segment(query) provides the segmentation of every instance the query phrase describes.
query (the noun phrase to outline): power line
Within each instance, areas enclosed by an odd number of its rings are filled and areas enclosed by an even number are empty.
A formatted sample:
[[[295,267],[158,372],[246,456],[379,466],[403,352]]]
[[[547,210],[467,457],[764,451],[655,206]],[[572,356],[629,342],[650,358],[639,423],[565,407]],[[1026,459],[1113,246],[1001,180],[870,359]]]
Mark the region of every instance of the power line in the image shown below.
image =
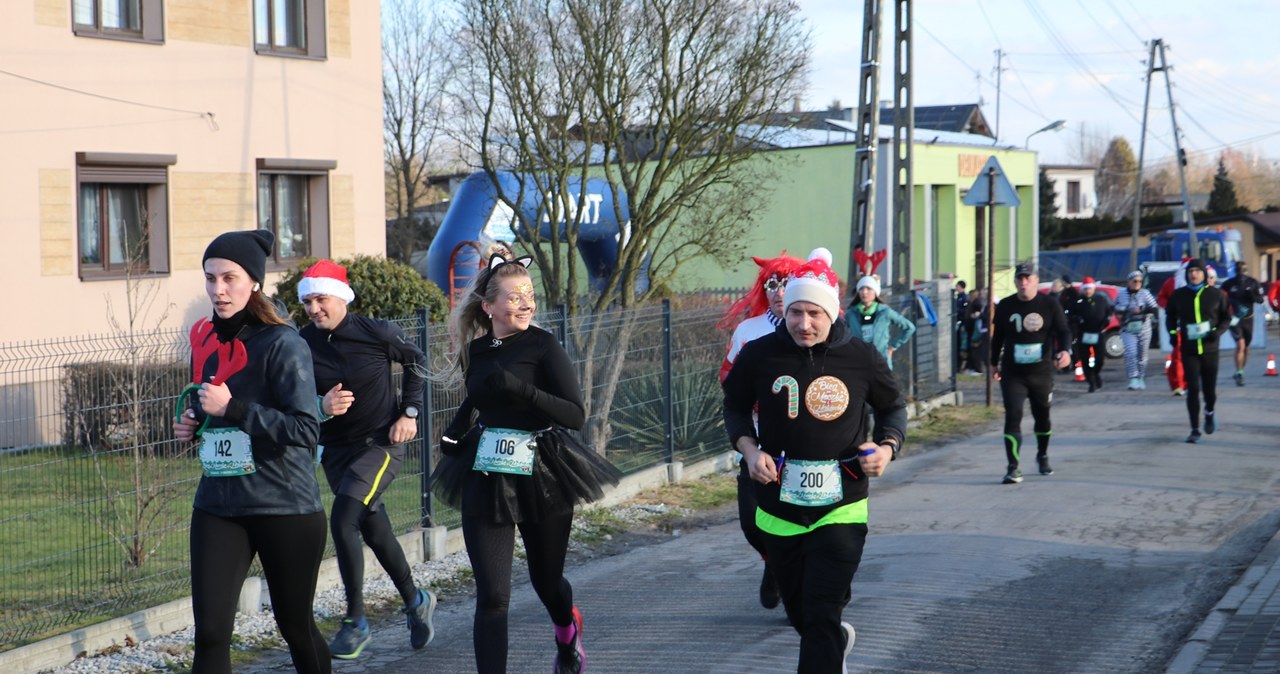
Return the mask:
[[[90,97],[124,104],[172,112],[185,113],[207,119],[212,129],[217,132],[218,128],[213,112],[203,112],[162,106],[119,98],[82,90],[0,69],[0,73],[11,77],[40,85]]]

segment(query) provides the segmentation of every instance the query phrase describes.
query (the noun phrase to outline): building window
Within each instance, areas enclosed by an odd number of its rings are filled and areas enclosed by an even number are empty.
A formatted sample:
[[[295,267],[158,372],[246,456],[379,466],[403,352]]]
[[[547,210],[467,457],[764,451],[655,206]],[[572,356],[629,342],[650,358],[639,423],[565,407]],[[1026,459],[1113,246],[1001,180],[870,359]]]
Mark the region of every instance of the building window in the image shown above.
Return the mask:
[[[163,42],[163,0],[73,0],[73,33],[79,36],[131,40],[158,44]]]
[[[275,234],[275,247],[269,267],[274,270],[283,269],[306,257],[327,257],[329,253],[329,225],[328,180],[329,171],[336,167],[336,162],[324,160],[273,159],[258,159],[258,228],[271,231]]]
[[[1068,181],[1066,187],[1066,212],[1069,214],[1076,214],[1082,211],[1081,196],[1081,186],[1079,181]]]
[[[114,278],[142,274],[160,274],[169,272],[167,182],[167,168],[177,162],[174,155],[147,155],[77,152],[77,207],[79,266],[81,279]]]
[[[258,53],[315,58],[325,58],[325,8],[323,0],[254,0],[254,26],[255,48]]]

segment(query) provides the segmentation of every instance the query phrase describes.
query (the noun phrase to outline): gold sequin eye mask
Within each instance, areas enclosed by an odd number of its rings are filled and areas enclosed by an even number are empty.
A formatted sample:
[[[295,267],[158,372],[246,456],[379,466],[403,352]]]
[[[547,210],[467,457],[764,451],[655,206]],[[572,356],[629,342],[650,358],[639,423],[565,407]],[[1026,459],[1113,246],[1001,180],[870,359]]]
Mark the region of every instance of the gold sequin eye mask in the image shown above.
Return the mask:
[[[526,282],[518,284],[513,288],[515,292],[511,293],[507,296],[508,305],[517,306],[523,301],[531,304],[535,304],[535,297],[532,284]]]

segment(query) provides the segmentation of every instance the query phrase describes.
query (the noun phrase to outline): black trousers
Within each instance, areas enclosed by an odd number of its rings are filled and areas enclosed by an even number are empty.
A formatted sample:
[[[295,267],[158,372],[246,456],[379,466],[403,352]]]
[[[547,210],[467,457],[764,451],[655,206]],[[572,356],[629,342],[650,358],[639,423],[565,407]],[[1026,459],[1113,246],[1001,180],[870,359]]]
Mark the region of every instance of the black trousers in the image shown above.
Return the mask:
[[[1106,351],[1101,337],[1098,343],[1093,345],[1085,345],[1078,341],[1075,345],[1075,360],[1081,363],[1087,382],[1095,386],[1101,386],[1100,375],[1106,356]],[[1092,349],[1093,365],[1090,367],[1090,349]]]
[[[195,633],[193,673],[198,674],[227,674],[231,673],[230,652],[237,601],[254,554],[260,558],[277,625],[289,648],[296,672],[327,674],[331,671],[330,651],[314,620],[313,604],[318,572],[326,541],[324,511],[302,515],[256,516],[223,518],[196,509],[193,513],[190,530],[192,593]]]
[[[1219,368],[1219,350],[1198,354],[1193,351],[1189,352],[1184,349],[1181,354],[1186,386],[1186,404],[1191,427],[1194,431],[1200,429],[1200,398],[1203,394],[1205,412],[1213,412],[1216,404],[1216,386]]]
[[[757,504],[755,493],[755,482],[751,478],[745,460],[740,460],[740,471],[737,484],[737,497],[739,521],[740,527],[747,542],[763,559],[767,559],[767,552],[765,547],[764,536],[756,524],[755,519]]]
[[[1052,428],[1050,416],[1051,396],[1053,389],[1053,370],[1048,368],[1030,373],[1012,372],[1005,368],[1000,382],[1005,411],[1004,439],[1008,466],[1015,467],[1019,465],[1022,442],[1021,426],[1024,404],[1029,400],[1034,423],[1033,428],[1037,438],[1038,453],[1047,453],[1048,443]]]
[[[778,536],[767,533],[763,534],[781,599],[791,624],[801,636],[800,654],[797,672],[801,674],[839,674],[843,669],[843,631],[840,626],[843,610],[849,599],[851,583],[860,563],[867,534],[866,524],[834,524],[819,527],[808,533],[794,536]]]
[[[508,615],[511,592],[511,578],[514,548],[514,529],[518,529],[524,543],[531,584],[555,625],[566,626],[572,623],[573,589],[563,574],[572,520],[572,511],[536,522],[521,522],[517,524],[495,524],[482,496],[486,491],[473,487],[479,479],[472,479],[464,489],[461,522],[466,545],[476,581],[476,610],[473,628],[473,644],[476,660],[477,674],[503,674],[506,670],[508,650]]]

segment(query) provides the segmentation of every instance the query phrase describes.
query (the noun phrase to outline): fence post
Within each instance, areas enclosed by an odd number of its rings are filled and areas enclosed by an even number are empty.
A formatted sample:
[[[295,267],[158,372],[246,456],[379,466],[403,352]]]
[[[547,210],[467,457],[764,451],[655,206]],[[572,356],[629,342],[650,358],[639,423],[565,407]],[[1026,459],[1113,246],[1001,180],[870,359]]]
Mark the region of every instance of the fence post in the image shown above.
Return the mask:
[[[419,415],[423,425],[423,432],[419,442],[420,446],[420,463],[422,470],[420,481],[420,491],[421,523],[424,528],[432,528],[434,521],[434,501],[431,488],[431,476],[433,469],[432,447],[434,435],[433,415],[434,411],[433,394],[433,381],[427,376],[424,388],[423,409]],[[418,339],[418,346],[424,355],[428,368],[431,361],[430,354],[430,322],[426,307],[417,309],[418,322],[421,327]]]
[[[663,298],[662,304],[663,356],[663,391],[664,431],[666,459],[668,463],[675,463],[674,441],[673,396],[673,375],[671,305],[669,298]]]

